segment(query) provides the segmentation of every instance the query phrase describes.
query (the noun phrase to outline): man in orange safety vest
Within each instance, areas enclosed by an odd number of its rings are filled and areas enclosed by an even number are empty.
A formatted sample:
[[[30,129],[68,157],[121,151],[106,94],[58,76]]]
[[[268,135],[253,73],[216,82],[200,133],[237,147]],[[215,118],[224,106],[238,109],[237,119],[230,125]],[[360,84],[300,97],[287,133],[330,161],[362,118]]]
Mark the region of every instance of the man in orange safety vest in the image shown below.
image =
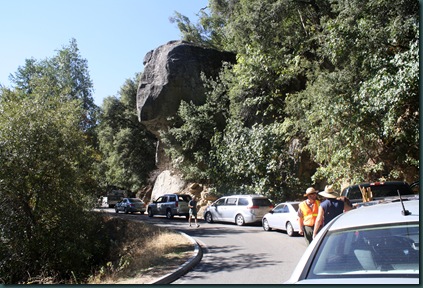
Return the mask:
[[[309,245],[313,239],[314,228],[319,209],[320,202],[317,198],[317,191],[313,187],[309,187],[304,195],[307,199],[300,203],[298,211],[299,233],[300,235],[304,235],[307,245]]]

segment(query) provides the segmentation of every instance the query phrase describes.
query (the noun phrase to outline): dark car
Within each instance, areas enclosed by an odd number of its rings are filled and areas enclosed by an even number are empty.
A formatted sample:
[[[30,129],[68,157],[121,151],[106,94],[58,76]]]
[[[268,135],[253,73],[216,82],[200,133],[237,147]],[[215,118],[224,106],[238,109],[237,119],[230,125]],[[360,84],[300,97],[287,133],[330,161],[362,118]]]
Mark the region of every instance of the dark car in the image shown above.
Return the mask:
[[[133,213],[138,212],[142,214],[146,211],[146,206],[144,202],[141,199],[137,198],[123,198],[121,201],[115,204],[115,212],[119,214],[119,211],[126,213]]]
[[[371,189],[372,199],[376,201],[381,200],[390,201],[394,200],[398,200],[398,190],[402,198],[413,197],[415,194],[407,182],[397,181],[388,181],[384,182],[372,182],[362,183],[346,187],[342,192],[341,195],[347,197],[353,204],[363,202],[362,195],[359,187],[366,189]]]

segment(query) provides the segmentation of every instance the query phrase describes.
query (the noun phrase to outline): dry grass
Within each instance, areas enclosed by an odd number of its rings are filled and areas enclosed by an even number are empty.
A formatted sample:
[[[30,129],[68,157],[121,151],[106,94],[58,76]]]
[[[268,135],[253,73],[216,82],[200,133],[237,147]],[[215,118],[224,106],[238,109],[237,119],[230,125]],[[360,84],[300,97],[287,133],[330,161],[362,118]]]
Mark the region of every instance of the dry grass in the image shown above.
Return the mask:
[[[88,284],[138,284],[149,283],[155,278],[163,276],[184,263],[188,259],[193,255],[194,246],[187,238],[182,235],[171,230],[140,222],[129,221],[110,217],[106,219],[108,228],[111,234],[113,246],[111,253],[111,260],[103,267],[94,273],[89,279]]]

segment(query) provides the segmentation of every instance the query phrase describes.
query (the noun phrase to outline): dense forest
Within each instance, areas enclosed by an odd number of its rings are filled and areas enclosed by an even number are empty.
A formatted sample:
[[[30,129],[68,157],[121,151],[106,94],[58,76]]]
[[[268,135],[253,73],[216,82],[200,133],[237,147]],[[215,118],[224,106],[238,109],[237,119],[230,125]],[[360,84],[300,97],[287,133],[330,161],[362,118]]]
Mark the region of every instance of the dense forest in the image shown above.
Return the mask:
[[[187,180],[206,184],[218,194],[237,192],[265,194],[277,202],[295,197],[309,185],[328,182],[340,188],[342,184],[381,179],[415,181],[419,173],[419,2],[415,0],[209,0],[209,5],[199,12],[199,23],[191,23],[187,17],[176,12],[170,20],[179,27],[182,39],[204,46],[236,53],[237,63],[224,65],[218,79],[203,79],[208,92],[206,104],[199,106],[183,102],[170,129],[161,135],[173,164]],[[127,79],[117,95],[106,97],[101,108],[93,103],[93,85],[89,75],[87,61],[80,55],[75,38],[65,45],[53,57],[43,60],[29,59],[11,75],[12,87],[0,86],[0,278],[0,283],[31,283],[40,278],[51,279],[55,283],[82,283],[102,261],[110,243],[109,239],[97,237],[104,228],[90,211],[101,191],[112,185],[135,193],[152,182],[155,168],[155,139],[138,121],[136,113],[136,96],[139,74]]]

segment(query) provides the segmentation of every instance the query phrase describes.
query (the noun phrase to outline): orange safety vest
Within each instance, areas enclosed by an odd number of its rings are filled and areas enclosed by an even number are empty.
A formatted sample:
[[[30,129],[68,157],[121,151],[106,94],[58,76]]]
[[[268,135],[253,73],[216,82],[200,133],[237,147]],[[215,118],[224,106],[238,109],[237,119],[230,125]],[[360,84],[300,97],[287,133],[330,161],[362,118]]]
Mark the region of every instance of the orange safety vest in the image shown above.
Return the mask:
[[[315,200],[315,202],[313,206],[313,210],[307,205],[306,201],[301,202],[299,206],[303,215],[303,224],[306,226],[314,226],[316,218],[318,214],[318,211],[320,204],[319,200]]]

